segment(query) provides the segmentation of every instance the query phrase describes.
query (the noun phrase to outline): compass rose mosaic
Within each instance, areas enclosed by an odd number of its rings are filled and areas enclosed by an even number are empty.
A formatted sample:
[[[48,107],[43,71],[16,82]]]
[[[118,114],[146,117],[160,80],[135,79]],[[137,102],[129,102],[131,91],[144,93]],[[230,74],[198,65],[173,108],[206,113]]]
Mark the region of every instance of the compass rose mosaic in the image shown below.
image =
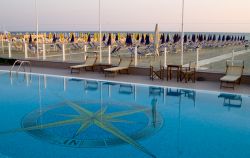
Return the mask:
[[[163,119],[156,109],[156,102],[151,106],[131,105],[133,104],[126,105],[121,103],[109,102],[93,102],[89,101],[82,102],[70,101],[68,100],[56,105],[43,107],[33,111],[24,117],[21,123],[22,127],[17,129],[13,129],[8,131],[0,132],[0,134],[9,134],[17,132],[26,132],[34,137],[53,144],[79,148],[87,148],[106,147],[123,144],[127,144],[132,146],[136,149],[152,157],[156,156],[148,149],[139,143],[139,140],[147,138],[159,131],[163,124]]]

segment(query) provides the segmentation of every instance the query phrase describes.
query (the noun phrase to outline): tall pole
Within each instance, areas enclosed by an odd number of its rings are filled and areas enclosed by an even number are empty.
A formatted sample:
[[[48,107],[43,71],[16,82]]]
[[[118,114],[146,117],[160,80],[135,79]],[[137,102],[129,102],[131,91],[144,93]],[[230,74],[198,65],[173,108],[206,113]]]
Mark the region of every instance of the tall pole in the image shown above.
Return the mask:
[[[38,21],[38,11],[37,4],[37,0],[35,0],[35,4],[36,14],[36,45],[37,45],[36,49],[37,55],[37,59],[39,59],[38,45],[38,30],[39,28],[38,24],[39,26]]]
[[[181,26],[182,24],[181,29],[182,33],[181,38],[181,65],[183,65],[183,60],[184,46],[184,0],[182,0],[182,21]]]
[[[99,56],[100,62],[101,64],[102,60],[102,38],[101,23],[101,0],[99,0],[99,40],[100,44],[99,51],[99,55],[100,57]]]

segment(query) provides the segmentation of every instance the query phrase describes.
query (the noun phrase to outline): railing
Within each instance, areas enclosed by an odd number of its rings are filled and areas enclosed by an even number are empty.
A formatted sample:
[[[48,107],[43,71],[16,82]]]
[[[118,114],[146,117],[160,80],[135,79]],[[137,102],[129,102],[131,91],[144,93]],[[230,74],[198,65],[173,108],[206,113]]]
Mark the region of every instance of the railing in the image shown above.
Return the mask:
[[[102,48],[102,52],[100,57],[98,43],[90,44],[85,42],[79,43],[39,43],[38,48],[38,53],[35,49],[36,45],[31,46],[27,43],[21,42],[10,42],[4,41],[1,45],[0,53],[0,57],[17,59],[24,60],[37,60],[50,61],[73,62],[84,62],[87,56],[97,53],[98,58],[98,62],[112,64],[116,65],[117,58],[124,57],[133,56],[133,62],[130,66],[139,67],[144,67],[148,68],[151,64],[156,66],[160,64],[166,67],[167,65],[180,64],[180,43],[172,44],[167,44],[160,46],[159,51],[159,56],[154,55],[153,45],[149,46],[141,45],[138,47],[135,45],[129,46],[121,45],[121,48],[118,49],[119,44],[115,43],[111,46],[106,46]],[[244,44],[239,42],[231,43],[218,43],[214,43],[209,45],[202,46],[198,49],[185,44],[184,49],[184,65],[189,63],[191,61],[197,61],[197,69],[204,71],[215,71],[224,72],[225,66],[225,61],[229,59],[241,59],[245,60],[246,66],[244,73],[250,73],[250,49],[246,47],[248,43]],[[22,66],[18,69],[20,70]],[[28,63],[24,63],[25,65]]]
[[[17,70],[16,71],[17,74],[22,66],[24,70],[24,72],[26,72],[25,67],[25,65],[29,66],[30,73],[31,71],[31,66],[30,61],[28,61],[16,60],[12,66],[10,70],[10,72],[11,74],[13,70],[16,65],[19,64],[19,66]]]

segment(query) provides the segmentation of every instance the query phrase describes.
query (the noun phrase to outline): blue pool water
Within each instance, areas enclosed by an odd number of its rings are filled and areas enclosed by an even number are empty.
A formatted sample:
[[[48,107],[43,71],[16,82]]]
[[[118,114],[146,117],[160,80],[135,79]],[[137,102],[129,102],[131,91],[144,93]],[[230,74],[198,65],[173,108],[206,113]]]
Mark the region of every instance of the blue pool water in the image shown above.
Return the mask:
[[[0,72],[0,157],[9,158],[99,158],[105,157],[110,158],[148,158],[152,157],[163,158],[250,158],[250,97],[246,95],[233,94],[162,87],[124,83],[115,83],[104,81],[100,81],[42,75],[19,74],[10,76],[8,72]]]

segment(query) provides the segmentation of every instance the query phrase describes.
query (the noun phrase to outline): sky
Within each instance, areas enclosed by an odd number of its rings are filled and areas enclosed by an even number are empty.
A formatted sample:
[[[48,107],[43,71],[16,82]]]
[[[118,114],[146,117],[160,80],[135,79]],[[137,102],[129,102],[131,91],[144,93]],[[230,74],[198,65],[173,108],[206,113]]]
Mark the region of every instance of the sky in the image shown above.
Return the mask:
[[[158,23],[160,31],[181,31],[181,16],[182,0],[101,0],[101,15],[102,31],[154,31],[155,24]],[[184,32],[250,32],[250,0],[185,0],[184,11]],[[37,0],[37,7],[39,23],[39,30],[44,31],[97,31],[99,28],[99,14],[98,9],[99,0]],[[34,31],[36,28],[36,17],[35,0],[0,0],[1,7],[0,12],[0,30],[13,31]]]

